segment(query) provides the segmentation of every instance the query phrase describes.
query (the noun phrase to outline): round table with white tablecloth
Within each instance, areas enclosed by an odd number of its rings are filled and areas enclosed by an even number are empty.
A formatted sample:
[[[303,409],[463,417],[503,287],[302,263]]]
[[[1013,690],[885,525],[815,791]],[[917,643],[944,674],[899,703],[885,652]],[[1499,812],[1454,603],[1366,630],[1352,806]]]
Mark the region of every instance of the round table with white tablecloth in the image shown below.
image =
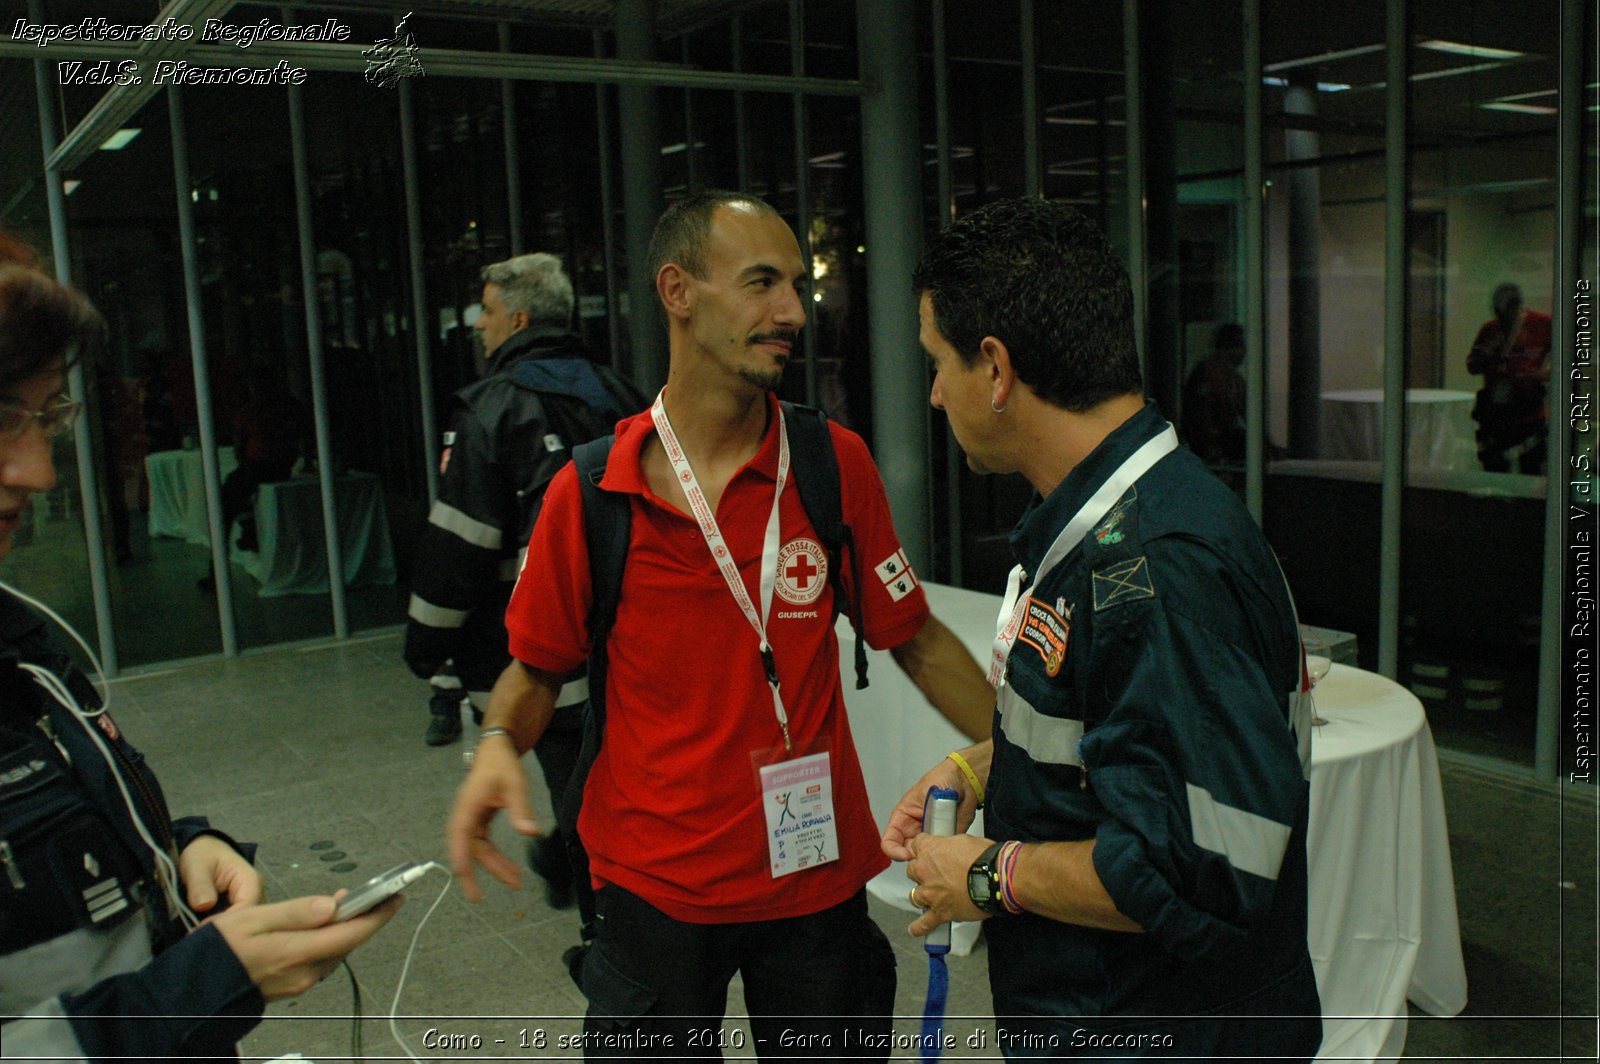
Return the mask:
[[[1478,470],[1473,413],[1474,392],[1427,388],[1408,388],[1405,392],[1407,462],[1410,467],[1449,470]],[[1321,458],[1374,461],[1382,459],[1383,391],[1376,389],[1322,392]]]
[[[1467,987],[1459,935],[1447,826],[1435,748],[1420,702],[1408,690],[1380,675],[1336,664],[1312,692],[1319,716],[1329,722],[1313,732],[1312,804],[1308,837],[1310,896],[1309,940],[1324,1011],[1324,1043],[1318,1059],[1399,1059],[1405,1043],[1407,999],[1434,1016],[1454,1016],[1465,1007]]]
[[[197,449],[154,451],[144,457],[150,490],[150,505],[147,522],[149,536],[175,538],[202,545],[210,544],[210,537],[202,452]],[[218,484],[238,466],[235,448],[226,446],[218,448]]]
[[[256,552],[242,552],[234,555],[260,584],[257,594],[261,599],[293,594],[326,594],[329,590],[327,543],[320,480],[310,476],[263,484],[257,494],[255,509],[259,544]],[[349,471],[334,478],[333,488],[344,586],[387,585],[395,582],[395,563],[380,479],[371,472]]]

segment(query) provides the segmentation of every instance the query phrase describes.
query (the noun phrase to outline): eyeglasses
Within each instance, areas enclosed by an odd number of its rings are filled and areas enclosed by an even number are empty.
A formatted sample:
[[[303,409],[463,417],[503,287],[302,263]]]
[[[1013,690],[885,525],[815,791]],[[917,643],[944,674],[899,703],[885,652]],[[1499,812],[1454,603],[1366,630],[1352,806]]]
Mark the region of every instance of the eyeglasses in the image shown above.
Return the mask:
[[[71,428],[85,405],[63,396],[52,401],[40,410],[30,410],[16,403],[0,400],[0,438],[17,439],[23,435],[31,420],[36,420],[45,439],[53,439]]]

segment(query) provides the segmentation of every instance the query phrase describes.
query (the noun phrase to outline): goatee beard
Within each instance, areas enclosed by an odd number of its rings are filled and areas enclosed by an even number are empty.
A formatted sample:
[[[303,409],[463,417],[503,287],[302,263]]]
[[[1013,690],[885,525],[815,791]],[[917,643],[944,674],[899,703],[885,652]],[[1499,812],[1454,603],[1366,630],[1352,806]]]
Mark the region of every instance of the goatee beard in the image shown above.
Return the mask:
[[[741,379],[765,391],[776,391],[781,384],[784,370],[780,367],[772,370],[760,370],[749,368],[739,368],[738,375]]]

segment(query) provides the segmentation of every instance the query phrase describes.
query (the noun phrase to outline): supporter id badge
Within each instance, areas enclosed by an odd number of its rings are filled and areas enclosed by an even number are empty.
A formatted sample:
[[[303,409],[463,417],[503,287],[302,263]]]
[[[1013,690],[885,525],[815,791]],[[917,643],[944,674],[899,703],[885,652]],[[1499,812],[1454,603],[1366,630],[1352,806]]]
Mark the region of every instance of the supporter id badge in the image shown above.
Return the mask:
[[[758,767],[769,852],[769,870],[774,879],[838,860],[839,856],[832,787],[830,754],[825,751]]]

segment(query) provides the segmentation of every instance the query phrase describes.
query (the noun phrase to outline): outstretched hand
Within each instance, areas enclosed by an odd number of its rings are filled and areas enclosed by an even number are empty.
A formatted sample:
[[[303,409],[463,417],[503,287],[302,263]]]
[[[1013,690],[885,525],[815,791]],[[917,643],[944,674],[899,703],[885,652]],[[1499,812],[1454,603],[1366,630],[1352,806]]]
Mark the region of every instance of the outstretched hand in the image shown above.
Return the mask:
[[[474,872],[477,865],[506,886],[516,889],[521,885],[521,866],[498,849],[488,835],[495,816],[504,809],[513,828],[527,837],[542,833],[530,804],[527,782],[514,746],[508,741],[483,742],[475,753],[472,769],[458,791],[446,831],[446,843],[451,870],[460,883],[464,898],[475,903],[483,898]]]

